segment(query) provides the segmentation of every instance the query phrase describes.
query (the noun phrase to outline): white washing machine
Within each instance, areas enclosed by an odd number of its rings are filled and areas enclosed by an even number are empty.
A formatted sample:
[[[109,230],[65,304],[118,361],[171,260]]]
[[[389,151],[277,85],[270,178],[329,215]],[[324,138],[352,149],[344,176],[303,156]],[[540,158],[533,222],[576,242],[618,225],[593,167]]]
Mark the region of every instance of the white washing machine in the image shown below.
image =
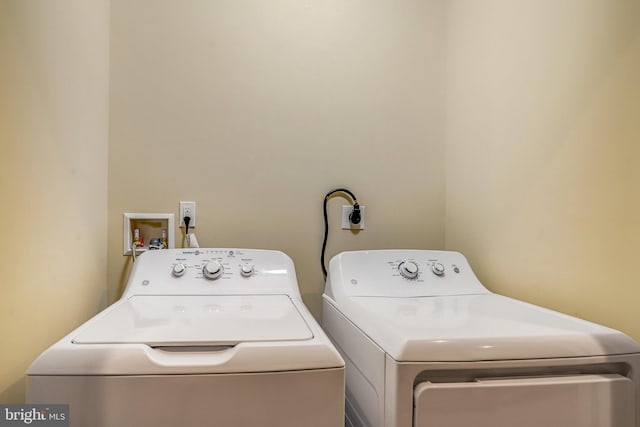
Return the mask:
[[[323,301],[323,326],[346,361],[346,417],[348,426],[427,427],[640,427],[640,346],[621,332],[489,292],[477,279],[463,255],[455,252],[416,250],[379,250],[341,253],[331,260]]]
[[[323,331],[302,302],[292,260],[282,252],[244,249],[180,249],[151,251],[142,254],[134,265],[125,291],[121,299],[70,333],[39,356],[28,369],[27,403],[69,404],[71,427],[113,427],[292,426],[340,426],[344,419],[344,362]]]

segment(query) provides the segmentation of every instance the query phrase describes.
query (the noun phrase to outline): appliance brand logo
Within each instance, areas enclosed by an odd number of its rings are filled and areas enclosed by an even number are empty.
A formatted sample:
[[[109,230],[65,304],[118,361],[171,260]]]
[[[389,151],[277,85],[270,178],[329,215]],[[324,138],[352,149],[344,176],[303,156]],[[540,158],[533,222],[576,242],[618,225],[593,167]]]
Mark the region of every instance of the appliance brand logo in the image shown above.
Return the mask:
[[[24,425],[43,427],[69,427],[69,405],[30,405],[0,405],[0,427],[19,426],[26,426]]]

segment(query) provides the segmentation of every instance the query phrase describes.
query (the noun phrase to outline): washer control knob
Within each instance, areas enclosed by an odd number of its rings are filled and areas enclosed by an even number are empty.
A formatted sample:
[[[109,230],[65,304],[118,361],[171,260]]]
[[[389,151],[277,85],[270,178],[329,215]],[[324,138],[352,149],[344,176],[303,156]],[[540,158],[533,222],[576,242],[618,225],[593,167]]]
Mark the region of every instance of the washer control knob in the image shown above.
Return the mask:
[[[204,265],[203,269],[203,273],[206,278],[213,280],[217,279],[222,276],[223,272],[224,272],[224,268],[220,262],[213,260]]]
[[[240,272],[243,277],[249,277],[253,275],[254,271],[254,265],[244,264],[240,266]]]
[[[172,268],[172,272],[173,276],[177,277],[181,277],[182,276],[186,273],[187,269],[186,265],[183,263],[177,263],[179,264],[175,264]]]
[[[443,264],[438,262],[435,262],[432,266],[432,270],[435,275],[440,276],[444,275],[445,271],[445,268]]]
[[[414,279],[418,276],[419,268],[415,262],[411,261],[403,261],[399,264],[398,269],[402,276],[408,279]]]

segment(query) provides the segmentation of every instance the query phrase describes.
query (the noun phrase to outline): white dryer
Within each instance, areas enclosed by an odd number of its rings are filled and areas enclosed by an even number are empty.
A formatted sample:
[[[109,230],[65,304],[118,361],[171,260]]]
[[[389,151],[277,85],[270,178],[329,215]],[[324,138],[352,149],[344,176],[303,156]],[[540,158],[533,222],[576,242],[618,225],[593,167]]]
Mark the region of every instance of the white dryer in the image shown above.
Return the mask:
[[[346,417],[348,426],[398,427],[640,427],[640,346],[623,333],[566,315],[492,293],[478,281],[463,255],[455,252],[416,250],[379,250],[341,253],[332,259],[323,298],[323,326],[346,361]]]
[[[342,425],[344,417],[344,362],[327,337],[302,302],[292,260],[282,252],[244,249],[179,249],[151,251],[142,254],[134,265],[122,298],[70,333],[40,355],[28,369],[27,403],[69,404],[71,427],[234,426],[306,426],[333,427]]]

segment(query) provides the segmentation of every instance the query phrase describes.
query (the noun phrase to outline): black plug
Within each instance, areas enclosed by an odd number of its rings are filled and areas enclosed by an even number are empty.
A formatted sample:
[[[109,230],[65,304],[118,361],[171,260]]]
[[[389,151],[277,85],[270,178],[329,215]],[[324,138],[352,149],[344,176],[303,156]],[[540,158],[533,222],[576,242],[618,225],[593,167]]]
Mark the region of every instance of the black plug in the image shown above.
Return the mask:
[[[353,209],[349,216],[349,221],[350,219],[351,224],[358,225],[361,221],[361,212],[359,204],[355,201]]]
[[[189,234],[189,226],[191,218],[188,216],[184,216],[183,219],[185,226],[185,235],[188,236]]]

